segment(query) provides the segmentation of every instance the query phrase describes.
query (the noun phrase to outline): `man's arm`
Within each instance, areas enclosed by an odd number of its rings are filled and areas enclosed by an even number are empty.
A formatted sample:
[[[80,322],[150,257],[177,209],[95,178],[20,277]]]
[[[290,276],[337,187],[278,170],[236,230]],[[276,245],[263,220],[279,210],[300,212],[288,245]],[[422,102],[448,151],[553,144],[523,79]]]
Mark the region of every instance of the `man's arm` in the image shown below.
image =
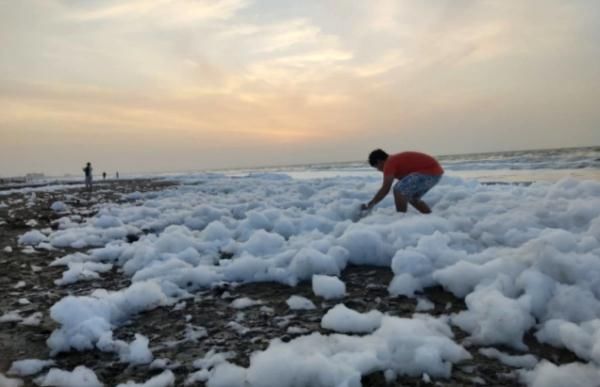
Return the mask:
[[[389,192],[391,188],[394,178],[393,176],[383,176],[383,182],[381,187],[370,202],[365,205],[363,205],[363,209],[367,209],[368,210],[374,207],[378,203],[385,198],[385,197]]]

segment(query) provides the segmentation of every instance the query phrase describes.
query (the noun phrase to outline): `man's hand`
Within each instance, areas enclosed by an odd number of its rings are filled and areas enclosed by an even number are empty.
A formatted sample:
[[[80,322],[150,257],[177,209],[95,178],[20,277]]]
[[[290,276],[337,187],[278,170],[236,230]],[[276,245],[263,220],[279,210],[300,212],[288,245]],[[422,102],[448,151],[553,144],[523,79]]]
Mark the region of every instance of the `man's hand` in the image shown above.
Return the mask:
[[[383,182],[381,187],[373,198],[369,203],[363,204],[361,206],[361,210],[365,211],[366,210],[370,210],[378,203],[385,198],[385,197],[389,192],[391,188],[394,178],[393,176],[383,176]]]

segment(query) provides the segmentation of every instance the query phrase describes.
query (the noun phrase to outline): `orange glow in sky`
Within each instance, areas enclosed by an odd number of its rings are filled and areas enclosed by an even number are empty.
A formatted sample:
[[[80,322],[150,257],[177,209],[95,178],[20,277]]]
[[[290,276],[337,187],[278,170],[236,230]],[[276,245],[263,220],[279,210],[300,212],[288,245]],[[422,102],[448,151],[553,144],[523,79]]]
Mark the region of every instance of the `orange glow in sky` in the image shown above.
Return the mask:
[[[278,0],[92,0],[0,1],[0,177],[37,171],[49,174],[78,173],[83,163],[90,160],[99,170],[133,172],[239,167],[364,159],[373,147],[383,147],[393,152],[409,148],[439,154],[600,144],[600,2],[584,0],[485,1],[337,0],[292,1]]]

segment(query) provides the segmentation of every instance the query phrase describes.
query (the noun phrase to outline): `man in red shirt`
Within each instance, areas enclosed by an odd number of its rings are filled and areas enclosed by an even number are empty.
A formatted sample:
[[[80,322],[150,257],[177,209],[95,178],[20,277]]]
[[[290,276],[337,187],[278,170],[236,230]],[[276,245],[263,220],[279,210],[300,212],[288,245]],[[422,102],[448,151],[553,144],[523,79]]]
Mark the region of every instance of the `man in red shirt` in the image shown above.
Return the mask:
[[[408,202],[419,211],[426,214],[431,212],[430,207],[420,198],[440,181],[444,171],[436,159],[426,154],[417,152],[404,152],[393,155],[389,155],[380,148],[370,153],[369,158],[369,165],[384,173],[382,186],[369,203],[361,205],[363,210],[369,210],[382,200],[389,192],[395,179],[399,180],[394,186],[394,198],[397,212],[406,212]]]

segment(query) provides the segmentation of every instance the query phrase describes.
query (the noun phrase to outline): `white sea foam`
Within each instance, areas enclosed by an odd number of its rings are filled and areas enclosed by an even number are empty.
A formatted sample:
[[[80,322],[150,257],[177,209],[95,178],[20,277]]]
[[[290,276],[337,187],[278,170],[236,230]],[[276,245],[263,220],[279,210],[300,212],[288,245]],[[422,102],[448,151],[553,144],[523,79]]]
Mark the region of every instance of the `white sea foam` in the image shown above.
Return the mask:
[[[313,278],[328,278],[336,282],[336,289],[313,280],[316,293],[328,297],[343,297],[337,277],[348,264],[366,264],[390,267],[395,275],[389,286],[390,296],[415,296],[429,286],[439,285],[465,300],[468,309],[451,317],[450,321],[469,333],[469,342],[489,346],[501,344],[526,352],[523,335],[531,329],[541,341],[572,350],[595,368],[600,337],[594,321],[600,319],[600,182],[564,179],[555,183],[537,183],[529,185],[485,185],[446,176],[424,199],[433,206],[433,214],[425,216],[416,213],[396,214],[389,196],[368,216],[358,220],[354,217],[360,204],[369,200],[379,186],[379,177],[343,177],[299,181],[270,174],[232,178],[220,175],[197,175],[182,177],[183,186],[158,193],[137,195],[137,204],[105,205],[95,217],[43,235],[31,234],[24,240],[46,238],[54,247],[81,246],[91,248],[88,252],[64,258],[62,262],[93,262],[116,265],[132,278],[132,287],[112,293],[100,292],[88,297],[67,297],[53,306],[51,316],[60,324],[48,342],[53,352],[75,349],[91,349],[116,326],[138,312],[162,304],[173,303],[195,291],[224,281],[235,282],[273,281],[289,285]],[[254,369],[268,370],[260,362],[246,370],[228,364],[208,378],[210,386],[242,374],[254,381]],[[347,378],[323,380],[354,380],[366,370],[352,362],[333,367]],[[431,375],[447,375],[448,369],[433,367],[433,360],[410,369]],[[312,348],[328,341],[326,337],[310,335]],[[361,342],[360,356],[367,356],[372,340]],[[335,352],[320,351],[323,362],[330,362]],[[125,242],[128,234],[140,236],[133,244]],[[538,365],[537,370],[552,370],[548,366]]]

